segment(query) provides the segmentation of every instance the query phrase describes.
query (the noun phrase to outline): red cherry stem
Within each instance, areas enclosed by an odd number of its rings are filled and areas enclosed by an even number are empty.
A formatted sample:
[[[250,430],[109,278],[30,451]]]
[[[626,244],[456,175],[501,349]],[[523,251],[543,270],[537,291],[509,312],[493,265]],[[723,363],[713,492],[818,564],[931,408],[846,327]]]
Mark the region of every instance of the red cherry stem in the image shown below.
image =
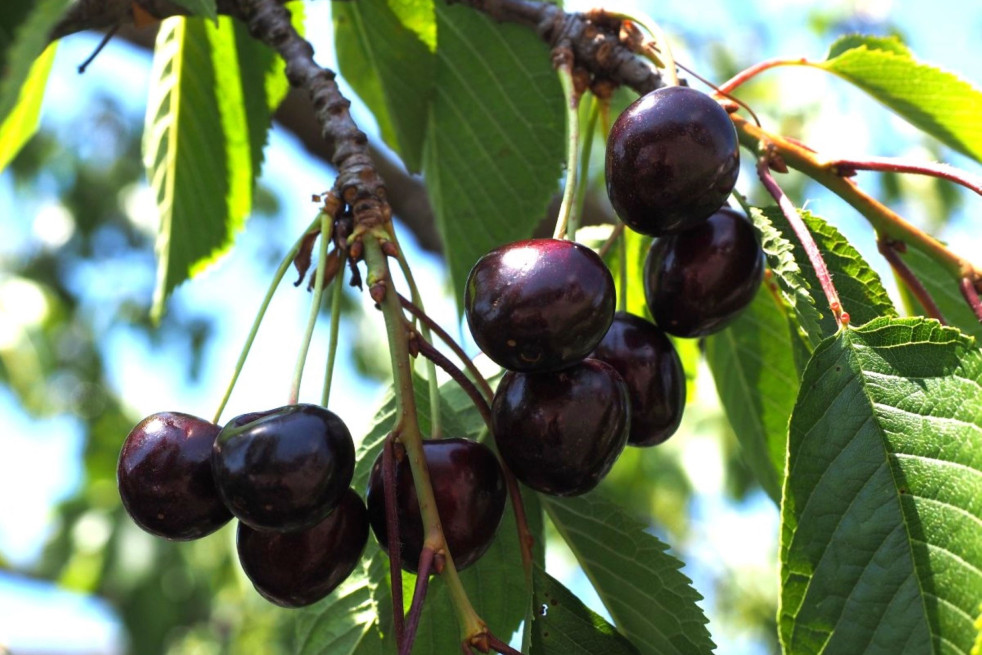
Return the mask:
[[[810,63],[804,58],[799,58],[795,59],[773,59],[760,62],[738,73],[729,80],[717,88],[717,91],[723,94],[727,94],[731,93],[738,87],[750,79],[767,70],[781,66],[785,66],[808,65]]]
[[[877,157],[868,157],[861,159],[837,159],[826,162],[828,168],[841,176],[848,177],[860,170],[915,174],[928,176],[946,180],[961,185],[977,194],[982,195],[982,177],[976,176],[946,164],[934,162],[915,162],[897,158]]]
[[[402,306],[440,338],[454,353],[458,357],[479,387],[486,402],[490,404],[494,394],[489,384],[459,344],[437,323],[420,308],[411,301],[400,295],[399,298]],[[422,339],[432,342],[424,331]]]
[[[982,323],[982,301],[976,288],[971,279],[964,277],[959,282],[959,288],[978,320]]]
[[[414,347],[419,353],[442,368],[468,395],[481,415],[489,432],[493,434],[491,413],[489,402],[483,398],[474,383],[469,379],[445,356],[418,334],[414,334],[411,338]],[[532,550],[534,539],[529,528],[519,484],[505,462],[499,457],[499,462],[502,468],[505,480],[516,521],[520,548],[527,585],[531,585],[533,559]]]
[[[265,296],[255,317],[237,361],[231,378],[224,395],[214,415],[213,422],[219,424],[223,412],[230,398],[258,332],[260,326],[274,294],[277,288],[294,260],[302,245],[307,233],[316,228],[320,222],[319,214],[304,231],[284,257],[273,276]]]
[[[836,194],[864,216],[877,232],[894,241],[919,250],[943,267],[957,282],[966,277],[975,285],[982,283],[982,271],[967,260],[959,256],[929,234],[908,222],[895,212],[865,192],[853,181],[840,175],[821,159],[815,151],[797,142],[768,132],[737,114],[731,114],[731,119],[736,127],[741,144],[754,152],[760,152],[765,146],[785,163],[807,175]]]
[[[333,225],[333,217],[323,210],[320,214],[320,242],[315,280],[315,285],[307,323],[298,353],[288,403],[292,405],[298,403],[301,382],[308,352],[314,329],[318,318],[323,297],[324,283],[324,276],[322,272],[325,266],[328,242],[330,242]]]
[[[757,163],[758,176],[767,190],[776,201],[791,226],[804,249],[814,269],[837,325],[841,329],[848,321],[848,315],[843,309],[826,264],[811,234],[801,218],[793,204],[770,173],[768,162],[765,157],[760,157]]]
[[[412,603],[409,611],[404,639],[400,642],[399,655],[410,655],[416,636],[424,602],[428,588],[428,582],[433,566],[435,553],[430,547],[424,547],[421,551],[417,569],[417,574]]]
[[[904,246],[896,243],[878,234],[877,247],[882,256],[887,260],[897,276],[920,303],[927,315],[946,325],[947,323],[933,298],[921,282],[901,258],[899,254]]]
[[[396,436],[396,432],[392,432],[387,435],[383,448],[382,461],[383,489],[386,512],[386,525],[389,544],[389,554],[394,630],[397,645],[403,644],[405,636],[405,624],[402,582],[401,553],[401,543],[398,517],[395,461],[394,452]]]
[[[378,302],[384,318],[393,373],[397,409],[395,423],[399,431],[399,438],[406,451],[412,474],[424,527],[424,548],[428,547],[444,556],[445,566],[441,572],[457,613],[462,636],[466,639],[485,632],[488,627],[474,609],[459,577],[446,543],[422,446],[423,437],[420,431],[413,384],[406,320],[397,294],[391,287],[391,275],[377,235],[372,231],[366,231],[362,236],[364,258],[368,268],[368,286],[378,291]]]

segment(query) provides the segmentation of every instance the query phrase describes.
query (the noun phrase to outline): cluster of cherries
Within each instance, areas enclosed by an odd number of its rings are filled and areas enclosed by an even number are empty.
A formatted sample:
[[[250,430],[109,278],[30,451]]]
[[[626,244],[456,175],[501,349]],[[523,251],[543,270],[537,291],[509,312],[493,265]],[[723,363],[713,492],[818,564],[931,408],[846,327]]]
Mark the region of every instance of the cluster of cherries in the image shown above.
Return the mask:
[[[668,336],[701,337],[721,329],[751,301],[762,281],[763,255],[749,220],[723,205],[735,185],[739,164],[736,133],[725,111],[710,97],[682,86],[650,92],[631,105],[612,126],[606,154],[607,190],[614,209],[630,228],[655,237],[644,270],[645,296],[655,322],[615,310],[615,286],[608,268],[594,251],[570,240],[538,239],[511,243],[486,254],[474,265],[466,284],[465,314],[475,341],[490,358],[507,370],[492,401],[492,431],[500,456],[519,480],[540,493],[575,496],[595,488],[627,445],[650,446],[666,441],[679,426],[685,402],[684,369]],[[340,418],[321,406],[301,404],[236,417],[223,426],[181,413],[157,413],[141,421],[125,439],[118,465],[118,484],[123,504],[138,525],[156,535],[175,540],[199,539],[238,517],[237,550],[242,568],[262,595],[276,604],[294,608],[322,599],[352,572],[364,550],[370,525],[383,549],[390,549],[381,454],[371,469],[366,505],[351,488],[355,452],[350,434]],[[504,510],[506,491],[501,464],[488,446],[464,439],[425,440],[423,451],[447,545],[459,570],[478,560],[491,544]],[[424,546],[424,529],[408,458],[400,448],[394,455],[395,499],[402,567],[415,572]]]
[[[738,135],[724,110],[711,97],[686,87],[668,87],[640,97],[619,116],[609,135],[606,156],[607,191],[614,208],[630,229],[656,237],[647,256],[644,273],[645,296],[655,322],[615,310],[615,289],[611,274],[598,255],[580,244],[552,238],[510,243],[483,256],[472,269],[466,284],[465,314],[474,339],[487,356],[507,370],[498,386],[492,405],[493,433],[501,456],[518,479],[535,490],[554,495],[575,495],[591,490],[606,475],[626,445],[649,446],[664,442],[679,426],[685,402],[684,371],[668,335],[700,338],[721,329],[752,300],[763,278],[763,255],[751,223],[742,215],[724,206],[739,174]]]
[[[236,544],[240,564],[258,592],[270,601],[286,607],[305,606],[327,595],[353,571],[367,543],[369,521],[364,501],[349,487],[354,469],[354,447],[350,433],[339,417],[318,405],[300,404],[235,417],[223,427],[187,414],[166,412],[153,414],[136,425],[125,440],[118,463],[117,476],[122,504],[137,524],[150,533],[173,540],[196,539],[212,533],[235,516],[238,520]]]

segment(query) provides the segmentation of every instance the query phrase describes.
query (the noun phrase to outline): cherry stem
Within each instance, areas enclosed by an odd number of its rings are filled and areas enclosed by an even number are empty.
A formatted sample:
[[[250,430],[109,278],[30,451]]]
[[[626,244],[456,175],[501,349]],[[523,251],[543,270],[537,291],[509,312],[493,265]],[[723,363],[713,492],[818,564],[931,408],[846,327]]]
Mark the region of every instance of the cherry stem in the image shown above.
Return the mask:
[[[333,225],[333,217],[323,210],[320,214],[320,244],[316,269],[314,274],[315,286],[307,323],[298,353],[289,399],[289,404],[296,404],[299,399],[300,386],[308,352],[314,329],[319,315],[324,287],[324,277],[322,273],[325,267],[328,243],[330,242]]]
[[[370,231],[363,235],[363,254],[368,267],[368,288],[378,285],[384,293],[379,303],[384,318],[393,373],[397,411],[395,424],[400,426],[400,439],[409,461],[424,527],[424,546],[442,553],[445,559],[445,566],[441,572],[458,615],[461,632],[464,637],[483,633],[488,626],[476,613],[461,582],[445,539],[423,450],[412,377],[408,337],[405,327],[406,322],[398,295],[391,287],[391,278],[386,257],[383,252],[377,236]]]
[[[575,88],[572,72],[572,52],[562,47],[557,47],[554,51],[554,59],[558,61],[557,67],[564,97],[566,101],[566,113],[568,136],[567,144],[566,175],[563,195],[557,219],[554,235],[554,239],[563,239],[567,237],[567,230],[574,207],[576,194],[578,186],[578,177],[579,101],[580,97]]]
[[[499,653],[503,655],[522,655],[522,654],[492,634],[487,635],[488,644]]]
[[[905,248],[904,244],[895,242],[878,234],[877,247],[882,256],[887,260],[897,276],[914,296],[921,305],[928,316],[936,319],[943,324],[947,324],[942,313],[931,295],[923,284],[900,257],[901,248]]]
[[[896,213],[860,189],[852,180],[843,177],[830,168],[813,150],[802,144],[780,136],[771,134],[736,114],[730,114],[731,119],[736,127],[741,144],[754,152],[759,152],[765,144],[788,165],[804,173],[833,192],[862,214],[878,233],[919,250],[946,269],[956,281],[966,277],[977,284],[982,278],[982,272],[967,260],[960,257],[930,235],[908,222]]]
[[[626,238],[621,238],[619,242],[619,272],[621,292],[617,300],[617,307],[619,311],[626,312],[627,308],[627,290],[628,278],[627,255],[627,242]]]
[[[405,636],[399,650],[399,655],[410,655],[416,636],[424,602],[428,589],[428,583],[434,560],[435,553],[432,548],[424,547],[421,551],[417,569],[417,574],[412,603],[409,611]]]
[[[793,204],[770,173],[768,162],[765,157],[760,157],[757,163],[757,169],[758,175],[767,190],[776,201],[792,228],[805,251],[813,267],[836,322],[838,328],[842,328],[844,323],[848,323],[848,315],[843,309],[826,264],[817,245]]]
[[[838,159],[827,162],[826,166],[839,175],[847,177],[860,170],[902,173],[924,175],[952,182],[971,190],[978,195],[982,195],[982,177],[976,176],[946,164],[934,162],[912,162],[897,158],[881,157],[870,157],[862,159]]]
[[[431,438],[436,439],[440,437],[442,432],[440,410],[440,404],[439,385],[434,364],[427,361],[427,374],[431,411]],[[412,300],[416,307],[423,313],[423,301],[408,262],[401,246],[392,234],[393,242],[396,246],[397,260],[409,287]],[[422,333],[426,339],[432,341],[430,333],[433,321],[424,322]],[[404,298],[400,294],[400,299]]]
[[[613,228],[611,233],[598,250],[598,255],[602,258],[606,256],[614,245],[622,235],[625,229],[625,224],[622,222],[618,222]]]
[[[400,295],[399,299],[403,307],[430,329],[448,346],[461,361],[479,386],[485,400],[490,404],[494,394],[489,384],[459,344],[438,324],[420,308],[411,301]],[[433,344],[429,336],[423,331],[423,338]]]
[[[329,406],[330,395],[336,358],[339,336],[341,305],[345,268],[342,264],[333,282],[334,286],[332,294],[330,331],[328,357],[322,394],[321,405],[325,408]]]
[[[319,224],[321,219],[319,215],[301,234],[301,235],[287,253],[276,270],[255,318],[235,366],[233,373],[224,395],[214,415],[213,422],[217,425],[233,391],[258,332],[260,326],[270,303],[275,292],[300,249],[307,234]]]
[[[405,631],[401,560],[401,543],[399,527],[397,504],[396,472],[394,458],[396,432],[387,435],[383,448],[382,464],[383,488],[386,512],[386,524],[389,547],[388,552],[389,556],[394,629],[397,644],[403,644]]]
[[[810,64],[805,58],[790,59],[782,58],[778,58],[760,62],[738,73],[729,80],[724,83],[717,88],[718,92],[724,94],[730,94],[738,87],[757,75],[767,70],[782,66],[799,66]]]
[[[492,417],[489,401],[484,399],[472,381],[444,355],[422,337],[416,335],[413,342],[419,353],[439,366],[465,391],[481,415],[490,434],[493,434]],[[502,468],[511,503],[514,511],[524,569],[527,583],[531,586],[532,566],[533,562],[532,549],[534,538],[529,527],[520,489],[516,479],[505,462],[499,457],[499,462]]]
[[[666,35],[657,22],[643,12],[636,11],[634,15],[616,12],[605,11],[606,15],[618,17],[623,21],[635,24],[648,32],[654,39],[644,39],[641,44],[641,54],[657,66],[661,67],[667,77],[666,84],[670,86],[679,86],[679,81],[675,59]],[[665,61],[660,60],[655,53],[660,53]]]
[[[586,127],[581,136],[583,140],[579,161],[579,182],[576,194],[575,204],[569,222],[569,229],[575,237],[580,225],[584,207],[589,178],[589,172],[594,136],[600,113],[600,107],[596,97],[592,93],[589,97],[589,112]]]
[[[966,277],[959,280],[959,287],[964,298],[965,298],[973,312],[979,321],[982,322],[982,302],[973,282],[970,278]]]

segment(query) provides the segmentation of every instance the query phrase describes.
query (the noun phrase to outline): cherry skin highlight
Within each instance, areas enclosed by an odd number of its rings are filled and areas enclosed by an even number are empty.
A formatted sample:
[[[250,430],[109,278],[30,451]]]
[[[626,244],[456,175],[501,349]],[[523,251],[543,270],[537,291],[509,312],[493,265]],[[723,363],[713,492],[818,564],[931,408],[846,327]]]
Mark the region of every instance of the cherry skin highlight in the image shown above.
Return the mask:
[[[663,442],[675,433],[681,421],[686,399],[686,380],[681,361],[671,340],[656,326],[643,318],[624,312],[618,312],[607,334],[591,355],[613,366],[622,377],[628,389],[631,407],[631,424],[628,444],[635,446],[652,446]]]
[[[298,404],[256,413],[244,414],[229,421],[215,440],[212,456],[212,468],[218,489],[225,503],[236,517],[253,528],[263,530],[298,530],[317,524],[332,511],[351,482],[354,468],[354,447],[350,433],[339,417],[318,405]]]
[[[615,121],[608,137],[605,163],[607,192],[614,209],[627,226],[638,232],[654,236],[675,233],[702,222],[722,206],[735,185],[739,169],[739,151],[736,131],[725,110],[709,96],[691,88],[675,86],[657,89],[637,99]]]
[[[506,498],[504,478],[496,456],[486,445],[465,439],[452,438],[423,441],[423,449],[443,530],[456,568],[462,570],[477,561],[490,546],[503,514]],[[424,529],[408,458],[404,456],[394,461],[401,562],[403,569],[416,573],[424,539]],[[367,495],[368,512],[372,528],[381,546],[388,552],[389,543],[383,482],[382,459],[381,454],[372,466]]]
[[[752,225],[745,216],[729,208],[722,208],[704,223],[682,233],[655,239],[647,256],[644,271],[644,284],[647,303],[658,327],[670,334],[682,337],[700,337],[719,331],[737,316],[753,299],[763,279],[764,262],[763,253]]]
[[[172,540],[192,540],[212,533],[232,518],[220,498],[213,479],[210,460],[213,443],[220,430],[216,424],[191,415],[174,412],[161,412],[146,417],[135,426],[124,441],[117,465],[117,482],[122,503],[133,520],[147,532]]]
[[[479,347],[494,361],[507,369],[522,371],[545,371],[561,369],[585,358],[601,339],[609,326],[615,309],[615,292],[611,274],[598,255],[585,246],[569,241],[553,239],[534,239],[508,244],[486,254],[475,264],[468,277],[464,300],[465,315],[472,334]]]
[[[354,491],[347,489],[343,493],[337,506],[328,516],[318,523],[306,529],[290,532],[258,531],[239,521],[236,542],[240,564],[258,592],[266,599],[280,606],[293,608],[309,605],[325,597],[350,575],[360,559],[368,538],[368,518],[364,503]]]
[[[600,360],[588,359],[567,369],[552,373],[506,373],[500,382],[492,404],[493,432],[500,455],[517,479],[537,491],[562,496],[582,494],[594,488],[609,471],[626,444],[630,428],[630,406],[626,385],[615,369]]]

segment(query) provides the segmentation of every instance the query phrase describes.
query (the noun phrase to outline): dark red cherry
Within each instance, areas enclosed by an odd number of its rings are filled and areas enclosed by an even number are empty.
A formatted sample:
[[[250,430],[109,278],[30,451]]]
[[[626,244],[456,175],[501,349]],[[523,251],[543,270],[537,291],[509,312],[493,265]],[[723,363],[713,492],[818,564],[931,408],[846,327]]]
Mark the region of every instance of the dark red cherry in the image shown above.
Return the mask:
[[[591,356],[609,364],[617,370],[627,386],[631,407],[631,423],[628,444],[636,446],[652,446],[663,442],[675,432],[680,424],[685,403],[686,381],[681,361],[670,339],[652,323],[640,317],[624,312],[617,312],[611,327]]]
[[[570,241],[551,239],[535,239],[508,244],[488,253],[475,264],[468,277],[465,294],[465,316],[476,343],[493,361],[510,370],[529,371],[558,370],[583,359],[598,343],[609,326],[615,309],[615,291],[611,274],[598,255],[587,247]]]
[[[323,520],[309,528],[291,532],[258,531],[239,521],[236,544],[240,564],[258,592],[269,601],[284,607],[299,607],[311,604],[326,596],[348,577],[357,564],[367,542],[368,520],[364,503],[354,491],[347,489],[343,493],[337,507]]]
[[[279,530],[297,530],[315,525],[332,511],[351,482],[354,466],[354,445],[347,427],[335,414],[317,405],[299,404],[266,411],[242,415],[229,421],[215,440],[212,456],[212,467],[217,487],[225,503],[237,518],[256,529]]]
[[[499,384],[492,403],[493,431],[500,455],[519,481],[538,491],[563,496],[581,494],[595,487],[608,472],[626,444],[630,426],[630,406],[626,385],[613,367],[599,360],[588,359],[569,368],[553,373],[506,373]]]
[[[647,303],[657,325],[666,332],[681,337],[699,337],[721,330],[751,302],[762,281],[764,264],[762,250],[750,220],[730,208],[722,208],[707,221],[682,233],[656,239],[648,252],[644,270],[644,284]]]
[[[125,439],[117,464],[117,482],[122,503],[129,514],[140,527],[153,534],[172,540],[191,540],[212,533],[231,519],[231,515],[221,500],[214,484],[210,462],[212,447],[220,428],[209,421],[183,413],[162,412],[151,415],[139,422]]]
[[[619,217],[635,231],[654,236],[677,232],[700,223],[721,207],[733,188],[738,176],[739,158],[737,133],[725,110],[709,96],[691,88],[675,86],[657,89],[636,100],[615,121],[608,137],[606,155],[606,185],[610,200]]]
[[[502,472],[495,454],[485,445],[465,439],[454,438],[424,441],[423,449],[443,530],[456,568],[461,570],[477,561],[489,547],[502,517],[506,498],[506,491]],[[406,571],[416,572],[424,540],[423,525],[408,458],[403,456],[395,464],[397,510],[402,566]],[[371,471],[367,494],[368,512],[372,528],[381,546],[388,551],[389,542],[386,517],[381,455],[376,460]]]

